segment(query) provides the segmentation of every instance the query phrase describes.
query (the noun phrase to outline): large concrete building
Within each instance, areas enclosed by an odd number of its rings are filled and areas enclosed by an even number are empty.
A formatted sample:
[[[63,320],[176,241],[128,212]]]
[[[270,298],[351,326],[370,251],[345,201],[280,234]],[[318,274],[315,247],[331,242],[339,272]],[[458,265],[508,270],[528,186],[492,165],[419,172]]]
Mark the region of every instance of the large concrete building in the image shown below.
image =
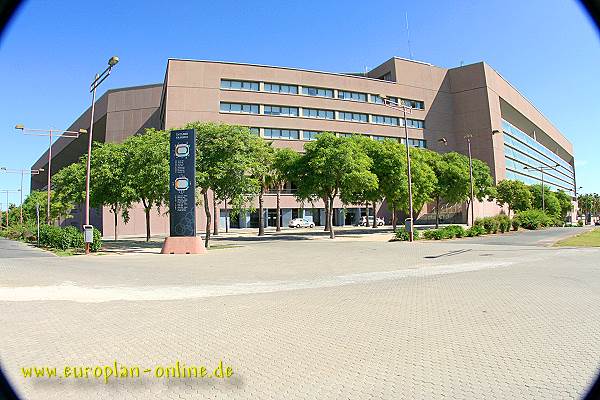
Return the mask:
[[[94,139],[103,142],[118,142],[149,127],[168,129],[180,127],[191,121],[215,121],[248,126],[253,133],[273,142],[275,147],[290,147],[299,151],[321,131],[330,131],[340,135],[361,134],[380,141],[389,138],[404,141],[404,123],[409,128],[409,145],[423,147],[439,152],[456,151],[467,154],[466,134],[472,135],[472,155],[488,164],[497,182],[503,179],[519,179],[529,184],[541,181],[541,173],[530,168],[553,167],[544,171],[544,182],[554,189],[561,189],[574,196],[576,191],[573,146],[532,104],[491,67],[483,62],[449,69],[441,68],[425,63],[394,57],[366,73],[335,73],[280,67],[223,62],[168,59],[164,82],[160,84],[110,90],[97,100],[94,125]],[[282,222],[301,216],[311,219],[318,225],[324,221],[323,203],[301,204],[295,200],[292,187],[288,185],[282,197]],[[53,146],[53,172],[74,161],[85,151],[87,137],[76,139],[59,139]],[[337,201],[334,219],[336,225],[355,224],[366,211],[359,206],[345,206]],[[130,222],[119,229],[122,234],[144,233],[144,220],[141,208],[132,210]],[[442,215],[447,221],[464,222],[468,217],[464,205],[445,205]],[[110,235],[113,218],[105,208],[92,214],[92,222]],[[413,108],[405,122],[400,112],[386,107],[380,94]],[[270,226],[275,226],[275,195],[268,195],[265,200],[265,219]],[[153,233],[168,233],[168,218],[158,213],[152,217]],[[255,226],[257,215],[251,213],[229,220],[232,227]],[[495,214],[501,211],[494,203],[476,203],[475,217]],[[89,108],[68,129],[87,128],[89,124]],[[433,210],[429,204],[422,210],[417,222],[429,222]],[[32,190],[46,188],[45,178],[32,175]],[[222,226],[226,223],[227,212],[222,203],[218,207]],[[44,153],[32,168],[46,167],[48,157]],[[74,210],[74,217],[66,223],[81,225],[79,210]],[[203,227],[204,214],[199,211],[198,226]],[[386,218],[389,214],[384,205],[378,213]],[[491,135],[495,129],[503,133]]]

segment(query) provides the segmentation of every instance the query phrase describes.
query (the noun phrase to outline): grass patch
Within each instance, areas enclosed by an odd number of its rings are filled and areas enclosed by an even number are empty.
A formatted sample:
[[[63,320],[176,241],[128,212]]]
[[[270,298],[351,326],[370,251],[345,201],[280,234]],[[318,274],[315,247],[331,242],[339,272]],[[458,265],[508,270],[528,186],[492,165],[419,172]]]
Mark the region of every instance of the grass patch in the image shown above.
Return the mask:
[[[600,247],[600,228],[593,229],[594,230],[577,235],[560,241],[555,244],[555,246],[585,247]]]

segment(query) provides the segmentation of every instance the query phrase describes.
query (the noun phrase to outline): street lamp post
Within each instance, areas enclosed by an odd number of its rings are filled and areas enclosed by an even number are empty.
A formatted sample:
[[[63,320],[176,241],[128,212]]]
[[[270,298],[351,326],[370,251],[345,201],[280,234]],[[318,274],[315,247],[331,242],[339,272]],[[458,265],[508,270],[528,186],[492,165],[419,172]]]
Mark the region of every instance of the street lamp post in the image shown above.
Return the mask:
[[[86,184],[85,207],[85,225],[89,225],[90,221],[90,212],[89,208],[90,198],[90,180],[91,158],[91,152],[93,137],[93,133],[94,115],[95,107],[96,89],[110,74],[113,67],[119,62],[119,57],[114,56],[109,59],[107,68],[100,74],[96,74],[94,79],[91,84],[90,91],[92,94],[92,101],[91,108],[90,125],[88,141],[87,159],[86,168]],[[90,249],[90,244],[86,243],[85,253],[89,255]]]
[[[540,171],[541,175],[542,193],[542,211],[545,211],[545,188],[544,175],[544,171],[547,170],[554,169],[560,166],[557,162],[557,164],[553,166],[541,166],[541,165],[537,167],[524,166],[523,169],[527,170],[531,170]]]
[[[1,193],[6,193],[6,228],[10,227],[9,226],[9,193],[14,193],[22,191],[19,189],[15,190],[0,190]]]
[[[473,171],[472,157],[471,146],[471,140],[473,137],[473,135],[469,133],[463,137],[467,140],[468,148],[469,165],[470,185],[470,195],[471,221],[471,225],[473,225],[475,220],[474,215],[474,194]]]
[[[32,175],[37,175],[45,170],[42,168],[37,169],[33,170],[29,169],[11,169],[4,167],[0,167],[0,171],[7,173],[19,173],[21,174],[20,197],[21,195],[20,202],[20,223],[23,224],[23,181],[25,173]]]
[[[87,130],[83,129],[79,129],[79,131],[75,131],[51,129],[35,129],[27,128],[22,124],[17,124],[14,129],[21,130],[24,134],[38,136],[45,136],[49,137],[48,157],[47,178],[47,224],[51,224],[51,211],[50,207],[51,191],[51,173],[52,151],[52,143],[53,137],[77,138],[82,134],[86,134]]]
[[[403,123],[404,127],[405,141],[407,164],[408,195],[409,199],[409,218],[406,219],[409,221],[409,241],[412,242],[414,237],[413,210],[412,185],[411,168],[411,163],[407,122],[406,113],[407,115],[407,108],[412,113],[412,108],[402,104],[392,101],[387,96],[379,94],[379,97],[383,100],[383,104],[387,107],[397,110],[402,110],[403,114]]]

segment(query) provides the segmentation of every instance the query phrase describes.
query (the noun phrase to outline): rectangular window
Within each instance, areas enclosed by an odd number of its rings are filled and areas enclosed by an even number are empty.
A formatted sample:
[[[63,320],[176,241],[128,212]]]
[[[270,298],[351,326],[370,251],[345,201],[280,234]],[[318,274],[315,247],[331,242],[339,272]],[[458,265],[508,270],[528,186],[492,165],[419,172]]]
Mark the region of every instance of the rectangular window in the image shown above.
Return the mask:
[[[396,117],[387,116],[379,115],[372,115],[372,123],[377,124],[387,125],[398,126],[399,124],[399,119]]]
[[[427,148],[426,140],[418,139],[413,139],[409,138],[409,146],[421,148]],[[405,140],[404,138],[400,138],[400,142],[401,144],[405,144]]]
[[[412,128],[423,129],[424,127],[424,121],[420,120],[412,119],[408,118],[410,119],[407,119],[407,127]]]
[[[260,136],[260,128],[256,127],[249,127],[249,130],[251,134],[256,136]]]
[[[370,100],[372,103],[379,104],[384,104],[383,98],[378,95],[372,95],[374,94],[370,95]],[[389,96],[388,95],[387,100],[393,104],[398,104],[398,98]]]
[[[318,131],[311,131],[305,130],[301,133],[303,133],[303,136],[302,136],[304,140],[316,140],[316,136],[322,132]]]
[[[266,128],[264,130],[264,138],[281,139],[295,139],[295,140],[299,139],[299,130],[280,129]]]
[[[294,85],[279,84],[273,83],[265,83],[264,86],[264,91],[266,92],[286,94],[298,94],[298,86]]]
[[[230,103],[227,102],[220,102],[220,111],[223,112],[236,113],[255,114],[259,114],[259,105],[257,104]]]
[[[303,108],[303,115],[304,117],[321,119],[329,119],[333,120],[334,118],[334,111],[330,110],[317,109]]]
[[[221,89],[245,90],[255,91],[259,91],[259,82],[244,81],[234,80],[229,80],[221,79]]]
[[[353,135],[350,133],[338,133],[338,136],[341,137],[350,137]]]
[[[424,108],[424,102],[415,100],[406,99],[402,99],[402,104],[407,107],[409,107],[415,109],[423,110]]]
[[[266,115],[283,116],[298,116],[299,114],[299,110],[297,107],[277,106],[265,105],[264,108],[264,114]]]
[[[308,87],[304,86],[303,88],[302,86],[302,92],[304,95],[313,96],[332,98],[333,98],[333,90],[331,89],[320,88],[314,87]]]
[[[367,95],[364,93],[353,92],[347,91],[338,91],[338,98],[340,99],[356,101],[362,102],[366,102],[367,100]]]
[[[383,136],[372,136],[372,139],[375,140],[379,141],[383,141],[387,138]]]
[[[358,113],[346,112],[338,112],[339,119],[342,120],[356,122],[368,122],[368,119],[367,114]]]

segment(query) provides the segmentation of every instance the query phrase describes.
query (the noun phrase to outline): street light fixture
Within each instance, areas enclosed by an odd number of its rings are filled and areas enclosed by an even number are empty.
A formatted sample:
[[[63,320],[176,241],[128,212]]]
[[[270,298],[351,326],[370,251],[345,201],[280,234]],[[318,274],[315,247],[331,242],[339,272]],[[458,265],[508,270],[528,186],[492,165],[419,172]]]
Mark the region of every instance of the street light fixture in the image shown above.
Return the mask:
[[[402,104],[392,101],[385,95],[380,94],[378,95],[383,101],[383,105],[389,108],[397,110],[402,110],[403,114],[403,121],[405,137],[406,154],[407,162],[407,176],[408,184],[409,206],[409,216],[406,220],[409,224],[409,241],[412,242],[414,237],[413,216],[412,182],[411,171],[411,163],[408,134],[406,114],[412,112],[412,108]]]
[[[37,129],[27,128],[22,124],[17,124],[15,127],[16,130],[21,130],[23,134],[37,136],[44,136],[49,137],[48,158],[47,181],[47,224],[51,224],[50,209],[51,185],[51,174],[52,152],[52,143],[53,137],[78,138],[80,135],[88,133],[86,129],[80,129],[77,131],[62,130],[54,129]]]
[[[545,192],[544,175],[544,171],[547,170],[553,169],[554,170],[561,165],[557,163],[553,166],[541,166],[541,165],[537,167],[524,166],[523,169],[526,170],[531,170],[540,171],[541,175],[542,193],[542,210],[545,211]]]
[[[21,181],[20,192],[21,196],[20,201],[20,223],[23,224],[23,179],[25,173],[32,175],[37,175],[45,170],[42,168],[37,169],[33,170],[29,169],[11,169],[4,167],[0,167],[0,170],[6,173],[21,173]]]
[[[1,193],[6,193],[6,228],[8,228],[9,224],[9,193],[14,193],[22,191],[19,189],[15,189],[17,190],[0,190]]]
[[[119,58],[117,56],[113,56],[108,61],[108,67],[101,73],[96,75],[90,86],[90,91],[92,94],[92,99],[90,121],[90,125],[88,141],[87,161],[86,166],[86,184],[85,207],[85,225],[89,225],[90,221],[90,212],[89,208],[90,200],[90,180],[91,158],[91,152],[93,137],[94,114],[95,108],[96,89],[110,74],[114,66],[119,62]],[[90,244],[86,242],[86,246],[85,250],[86,254],[90,254]]]

